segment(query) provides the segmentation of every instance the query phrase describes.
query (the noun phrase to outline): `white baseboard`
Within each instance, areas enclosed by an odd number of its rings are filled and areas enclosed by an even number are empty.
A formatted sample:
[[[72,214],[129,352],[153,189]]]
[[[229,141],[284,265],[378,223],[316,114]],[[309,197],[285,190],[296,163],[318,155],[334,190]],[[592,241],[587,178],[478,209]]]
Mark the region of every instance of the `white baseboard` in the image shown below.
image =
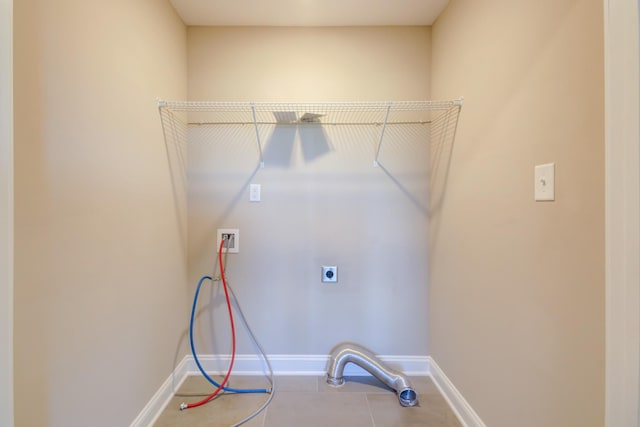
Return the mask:
[[[326,374],[329,360],[329,355],[287,355],[277,354],[268,356],[275,375],[281,376],[288,375],[306,376],[308,375],[317,376]],[[425,376],[429,374],[429,358],[425,356],[377,356],[390,367],[412,376]],[[233,371],[237,375],[261,375],[267,373],[267,368],[260,357],[252,355],[236,355]],[[219,375],[225,373],[230,360],[229,355],[204,355],[198,357],[201,365],[206,372]],[[370,374],[355,364],[346,364],[344,374],[351,376],[362,376]],[[189,374],[197,374],[199,370],[192,356],[186,356]]]
[[[429,356],[430,375],[436,386],[447,401],[454,412],[464,427],[487,427],[484,423],[462,395],[444,373],[433,359]]]
[[[381,355],[377,357],[390,367],[398,370],[409,376],[431,376],[434,382],[457,416],[465,427],[486,427],[482,421],[430,356],[385,356]],[[187,355],[181,361],[132,423],[130,427],[147,427],[152,425],[160,415],[172,397],[175,391],[189,375],[198,375],[199,371],[193,356]],[[269,360],[275,375],[318,376],[326,374],[329,359],[329,355],[270,355]],[[233,375],[264,375],[267,371],[263,360],[256,355],[235,355]],[[225,373],[230,359],[229,355],[203,355],[198,357],[201,365],[206,372],[213,375],[220,375]],[[345,366],[344,374],[351,376],[362,376],[370,374],[355,364],[350,363]]]
[[[188,360],[186,356],[176,367],[173,372],[164,382],[148,402],[140,413],[131,424],[131,427],[145,427],[152,426],[160,415],[173,396],[175,392],[189,375],[188,368]]]

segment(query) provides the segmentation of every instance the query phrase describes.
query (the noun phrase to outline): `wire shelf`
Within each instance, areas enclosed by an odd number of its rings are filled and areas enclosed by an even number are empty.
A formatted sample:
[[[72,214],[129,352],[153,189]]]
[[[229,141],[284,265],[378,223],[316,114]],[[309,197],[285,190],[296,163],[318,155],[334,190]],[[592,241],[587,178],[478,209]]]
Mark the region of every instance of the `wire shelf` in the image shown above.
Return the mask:
[[[392,125],[436,123],[444,117],[455,115],[456,120],[463,103],[463,98],[449,101],[397,101],[375,102],[249,102],[211,102],[159,101],[158,105],[165,130],[165,138],[175,137],[176,121],[180,121],[180,126],[191,125],[254,125],[261,165],[263,165],[262,148],[260,137],[259,125],[374,125],[380,127],[379,140],[374,163],[376,167],[387,126]]]

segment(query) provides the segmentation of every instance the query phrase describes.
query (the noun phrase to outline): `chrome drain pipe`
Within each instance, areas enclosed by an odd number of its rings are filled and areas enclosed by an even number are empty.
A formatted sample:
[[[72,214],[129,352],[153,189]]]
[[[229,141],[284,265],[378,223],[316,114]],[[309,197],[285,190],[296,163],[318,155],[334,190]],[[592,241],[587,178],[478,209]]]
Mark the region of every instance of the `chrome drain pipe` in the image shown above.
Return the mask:
[[[396,391],[400,404],[405,407],[417,406],[418,402],[418,397],[407,377],[396,371],[385,367],[381,361],[370,351],[360,346],[350,343],[340,345],[333,350],[330,356],[327,377],[327,383],[335,387],[343,385],[345,381],[343,375],[346,363],[353,363],[361,367],[384,383],[386,385]]]

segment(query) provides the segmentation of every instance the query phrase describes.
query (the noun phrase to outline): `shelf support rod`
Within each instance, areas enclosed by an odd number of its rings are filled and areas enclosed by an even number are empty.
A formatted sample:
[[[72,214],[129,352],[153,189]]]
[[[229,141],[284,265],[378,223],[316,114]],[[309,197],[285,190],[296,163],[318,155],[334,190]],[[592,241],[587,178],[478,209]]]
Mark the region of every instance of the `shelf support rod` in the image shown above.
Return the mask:
[[[384,136],[388,120],[390,114],[390,110],[392,105],[390,101],[387,106],[385,117],[380,136],[377,149],[375,158],[373,163],[374,167],[378,167],[379,164],[378,161],[379,156]]]
[[[264,162],[263,157],[262,146],[259,131],[256,114],[255,104],[251,102],[251,107],[253,119],[254,128],[255,128],[257,142],[260,158],[260,168],[264,168]]]

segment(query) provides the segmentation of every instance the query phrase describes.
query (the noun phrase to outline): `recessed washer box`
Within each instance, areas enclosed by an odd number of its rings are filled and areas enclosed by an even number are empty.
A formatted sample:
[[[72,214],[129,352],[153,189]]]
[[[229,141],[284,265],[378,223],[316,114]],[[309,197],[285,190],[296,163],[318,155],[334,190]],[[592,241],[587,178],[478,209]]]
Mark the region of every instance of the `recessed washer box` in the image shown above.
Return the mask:
[[[223,247],[223,252],[232,253],[239,253],[239,229],[234,229],[227,228],[223,229],[217,229],[216,250],[217,251],[219,250],[223,235],[225,235],[231,239],[225,244],[229,246]]]
[[[326,282],[330,283],[337,282],[337,266],[322,266],[322,282]]]

